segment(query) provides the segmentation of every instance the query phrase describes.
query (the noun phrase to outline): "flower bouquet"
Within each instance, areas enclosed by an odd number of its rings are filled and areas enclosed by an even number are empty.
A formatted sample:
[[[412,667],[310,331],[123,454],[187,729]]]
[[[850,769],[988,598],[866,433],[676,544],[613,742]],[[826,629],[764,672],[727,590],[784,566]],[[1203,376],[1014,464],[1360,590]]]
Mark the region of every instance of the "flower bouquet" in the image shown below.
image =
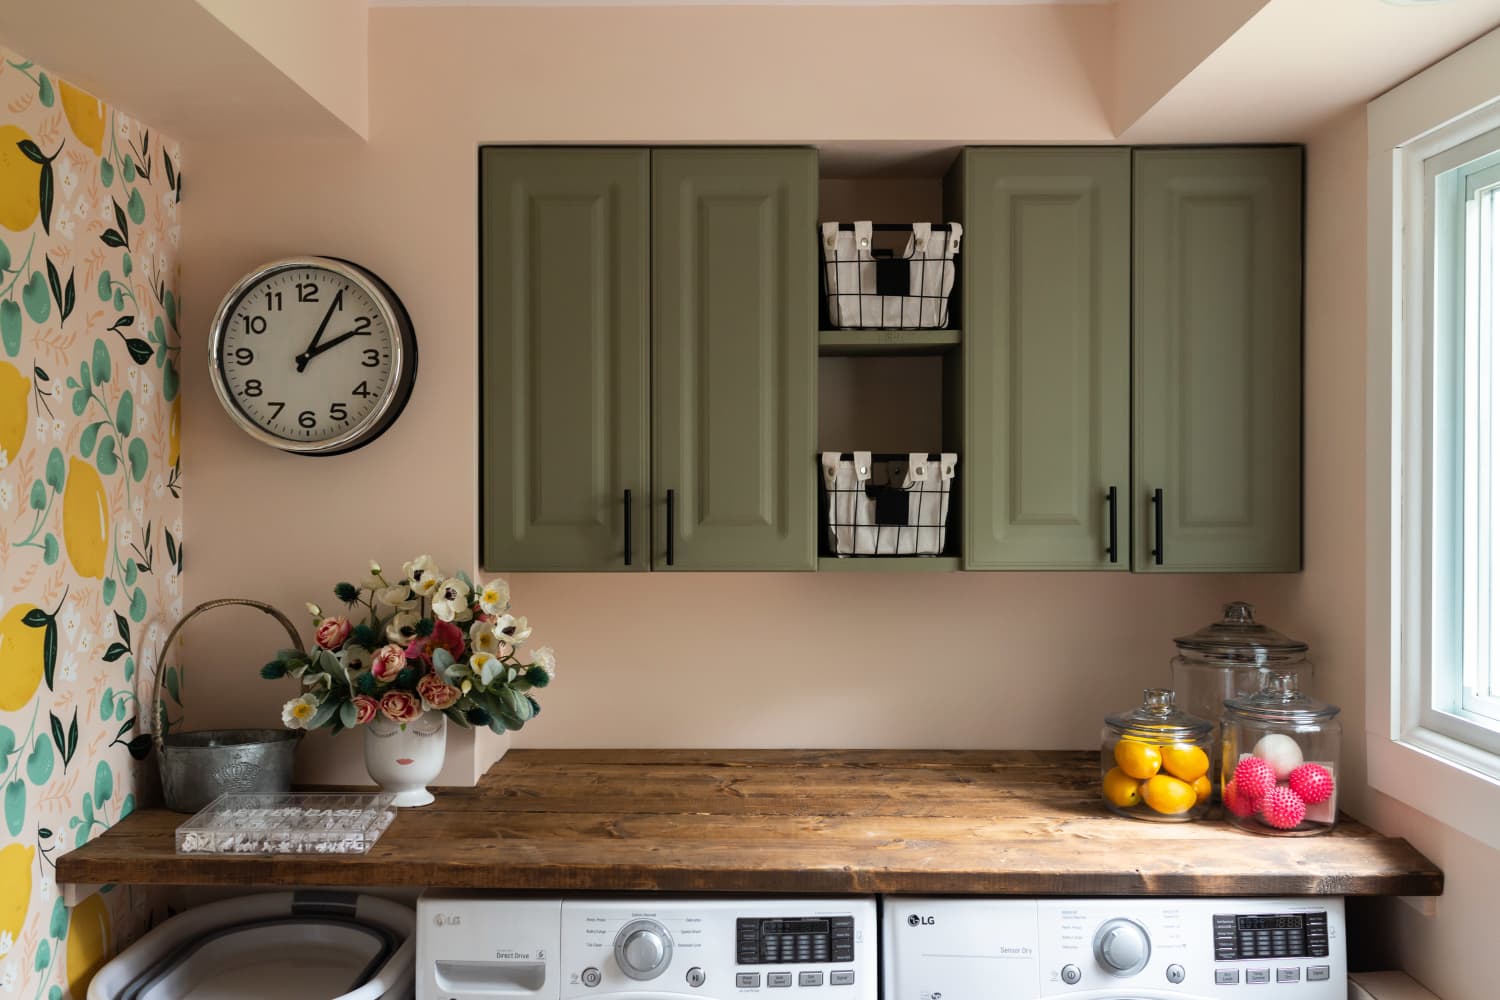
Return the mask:
[[[391,582],[376,562],[359,585],[342,581],[333,588],[347,614],[326,616],[316,604],[307,605],[316,627],[312,652],[284,649],[260,671],[267,680],[295,676],[303,692],[283,707],[283,723],[293,729],[366,730],[366,765],[381,786],[398,791],[398,805],[432,801],[424,786],[441,768],[444,718],[462,726],[487,726],[497,733],[519,729],[541,710],[531,691],[548,686],[555,673],[555,657],[550,647],[533,648],[524,664],[519,654],[532,632],[526,618],[511,615],[508,583],[498,578],[477,588],[463,571],[447,577],[426,554],[403,564],[401,579]],[[420,780],[405,803],[398,788]],[[388,748],[376,742],[397,737]]]

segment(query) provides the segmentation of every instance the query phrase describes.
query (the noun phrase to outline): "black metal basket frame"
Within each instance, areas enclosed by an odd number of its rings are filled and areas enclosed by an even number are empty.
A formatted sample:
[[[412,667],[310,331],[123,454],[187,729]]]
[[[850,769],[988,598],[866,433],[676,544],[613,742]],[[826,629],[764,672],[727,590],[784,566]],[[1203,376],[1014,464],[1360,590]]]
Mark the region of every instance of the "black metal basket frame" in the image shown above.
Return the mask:
[[[917,322],[910,324],[904,323],[908,307],[902,305],[902,329],[947,329],[955,317],[954,305],[959,296],[962,250],[955,252],[952,257],[934,257],[904,256],[893,249],[871,247],[869,251],[875,265],[876,288],[864,288],[865,275],[863,269],[855,267],[858,290],[851,292],[829,290],[837,280],[837,267],[867,263],[857,256],[851,260],[839,258],[837,246],[831,261],[823,250],[820,230],[820,304],[823,328],[858,329],[893,329],[889,327],[867,325],[864,319],[866,300],[879,300],[892,296],[914,300]],[[857,298],[860,320],[856,327],[841,327],[830,303],[831,299],[843,300]],[[942,288],[942,267],[953,266],[953,285],[947,294],[926,295],[928,265],[939,267],[937,287]],[[872,223],[871,232],[911,234],[914,230],[913,223]],[[920,327],[925,302],[936,299],[940,322],[934,327]],[[911,294],[910,268],[915,263],[922,268],[919,294]],[[948,233],[953,230],[950,224],[931,225],[931,233]],[[857,226],[851,223],[839,223],[839,232],[854,232]],[[870,307],[877,316],[883,311],[879,301],[872,301]]]
[[[956,533],[952,530],[957,492],[952,487],[958,476],[956,467],[952,479],[939,477],[934,481],[919,483],[908,489],[898,484],[891,472],[892,465],[906,465],[914,453],[871,453],[870,458],[872,466],[869,482],[851,489],[832,489],[820,474],[820,523],[823,527],[822,554],[844,558],[931,558],[948,554],[955,546]],[[842,494],[856,494],[876,503],[876,521],[872,524],[834,522],[835,498]],[[938,553],[899,552],[899,545],[905,531],[916,533],[925,530],[944,531],[942,551]],[[840,528],[856,532],[875,530],[876,552],[837,553],[834,537]],[[910,503],[912,496],[938,496],[939,522],[911,524],[909,517]],[[898,551],[880,552],[881,528],[895,529]],[[884,465],[885,483],[878,483],[874,474],[876,465]],[[856,456],[851,452],[841,452],[840,461],[853,462]],[[926,453],[927,462],[941,461],[942,453]]]

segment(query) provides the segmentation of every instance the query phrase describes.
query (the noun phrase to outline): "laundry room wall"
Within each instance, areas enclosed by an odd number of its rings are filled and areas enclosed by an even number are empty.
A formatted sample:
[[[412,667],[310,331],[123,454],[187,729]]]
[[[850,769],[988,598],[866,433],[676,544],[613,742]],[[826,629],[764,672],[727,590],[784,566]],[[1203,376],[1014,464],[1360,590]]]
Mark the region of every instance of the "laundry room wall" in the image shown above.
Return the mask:
[[[378,271],[402,296],[415,321],[423,363],[409,409],[383,438],[361,451],[331,459],[304,459],[268,451],[235,429],[209,392],[189,393],[186,448],[196,466],[193,601],[241,593],[297,610],[374,557],[389,565],[428,551],[445,567],[474,570],[477,551],[476,300],[476,147],[482,143],[831,143],[888,157],[906,144],[1109,142],[1114,138],[1094,85],[1110,64],[1108,7],[1000,5],[963,7],[371,8],[369,140],[259,143],[255,136],[190,144],[194,173],[185,371],[200,378],[210,315],[228,286],[262,260],[311,251],[350,257]],[[1133,576],[1126,573],[692,574],[512,575],[515,604],[559,655],[559,680],[541,695],[544,713],[513,740],[517,746],[841,746],[1076,747],[1094,744],[1102,715],[1139,701],[1142,687],[1167,681],[1172,636],[1200,627],[1248,585],[1236,576]],[[203,725],[271,723],[291,690],[255,674],[272,635],[258,623],[215,622],[215,696]],[[304,777],[363,781],[359,742],[313,734],[300,756]],[[499,749],[486,732],[477,747],[451,732],[447,781],[472,781]]]
[[[181,153],[173,139],[10,50],[0,48],[0,784],[3,788],[3,828],[0,832],[0,993],[82,999],[94,972],[118,943],[140,932],[155,902],[151,892],[123,886],[95,895],[69,913],[52,877],[55,859],[125,817],[145,795],[140,720],[164,627],[182,613],[183,511],[179,453],[181,411],[178,321]],[[168,686],[182,694],[175,671]]]

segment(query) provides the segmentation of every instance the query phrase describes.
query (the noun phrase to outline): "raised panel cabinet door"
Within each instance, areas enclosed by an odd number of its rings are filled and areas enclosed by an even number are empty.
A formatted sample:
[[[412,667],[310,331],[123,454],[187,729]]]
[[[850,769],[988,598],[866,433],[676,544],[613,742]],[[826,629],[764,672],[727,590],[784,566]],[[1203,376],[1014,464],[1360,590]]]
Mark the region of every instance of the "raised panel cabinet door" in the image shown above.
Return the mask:
[[[1130,151],[1126,149],[968,149],[964,154],[964,369],[966,409],[965,450],[961,456],[966,569],[1128,569],[1130,441]]]
[[[1136,570],[1141,571],[1296,571],[1301,568],[1302,416],[1302,150],[1298,147],[1142,150],[1135,152],[1134,341]]]
[[[811,149],[677,149],[653,151],[653,564],[656,569],[807,570],[815,569],[816,305],[816,154]]]
[[[502,571],[649,569],[649,151],[644,149],[557,149],[488,147],[481,150],[480,308],[481,312],[480,454],[482,559],[485,569]]]

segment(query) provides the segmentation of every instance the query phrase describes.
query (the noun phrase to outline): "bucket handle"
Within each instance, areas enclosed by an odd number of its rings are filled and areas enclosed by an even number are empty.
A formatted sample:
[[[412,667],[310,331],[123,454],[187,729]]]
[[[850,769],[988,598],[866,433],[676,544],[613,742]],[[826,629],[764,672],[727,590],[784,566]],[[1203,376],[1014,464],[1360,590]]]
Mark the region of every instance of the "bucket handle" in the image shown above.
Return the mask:
[[[166,670],[166,654],[183,627],[195,617],[207,611],[226,606],[243,606],[255,608],[273,617],[284,627],[298,653],[306,653],[305,647],[292,622],[281,611],[266,603],[250,599],[236,598],[222,598],[205,602],[192,609],[171,629],[158,652],[152,698],[153,740],[158,753],[162,752],[166,719],[162,696],[163,677]]]

